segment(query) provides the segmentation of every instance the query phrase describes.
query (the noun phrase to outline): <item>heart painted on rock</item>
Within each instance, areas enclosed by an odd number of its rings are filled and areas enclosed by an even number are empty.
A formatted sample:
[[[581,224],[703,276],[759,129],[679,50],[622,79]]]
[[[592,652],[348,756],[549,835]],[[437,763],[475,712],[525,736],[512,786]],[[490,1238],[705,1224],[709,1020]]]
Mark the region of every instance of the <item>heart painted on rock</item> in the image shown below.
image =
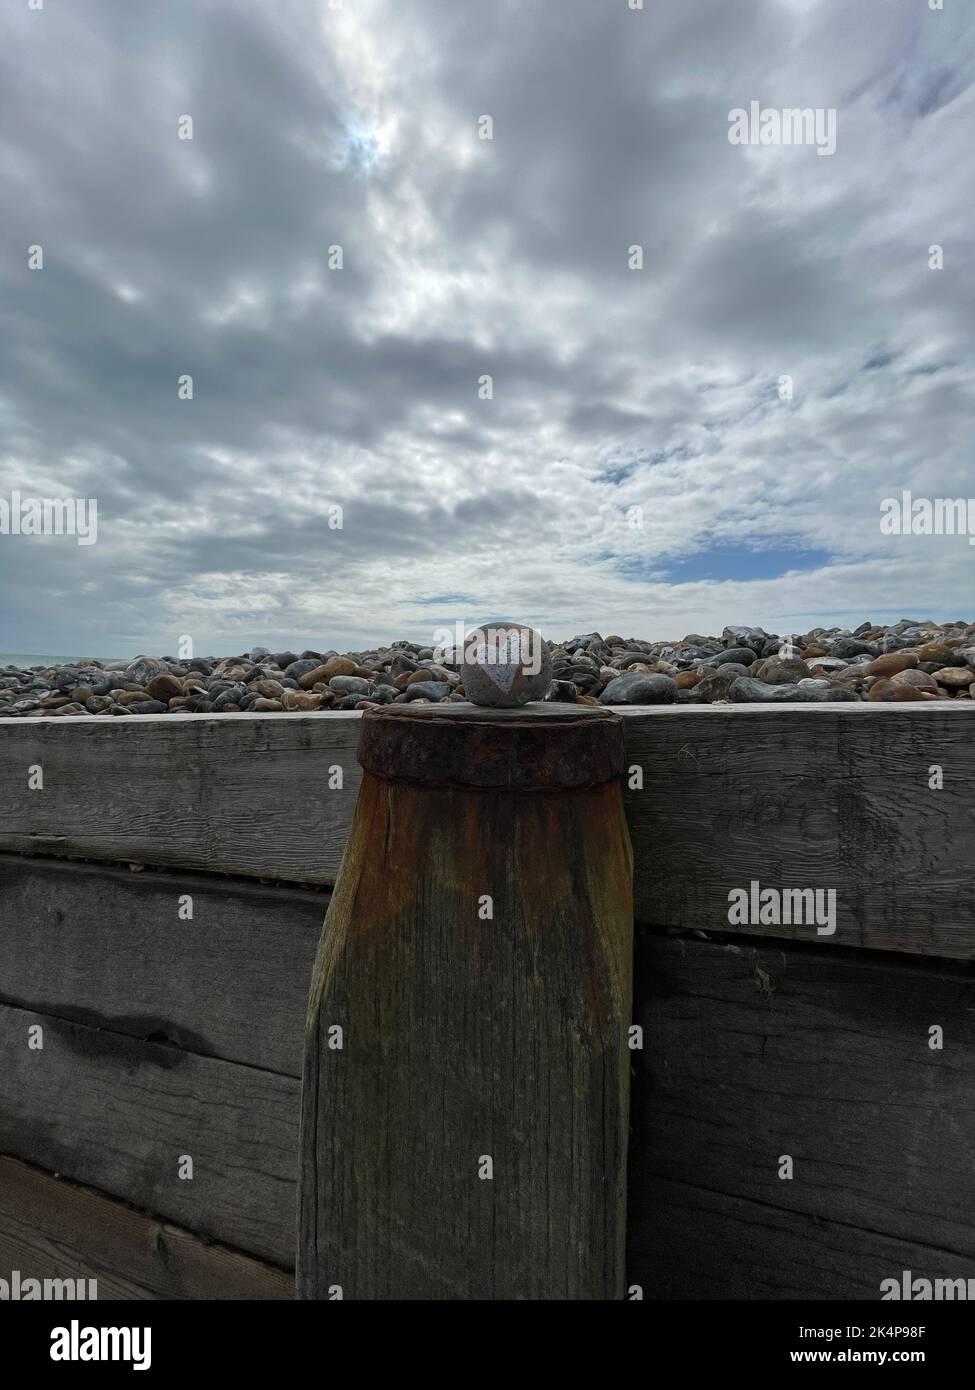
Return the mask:
[[[475,704],[499,707],[515,707],[534,699],[544,699],[551,685],[551,663],[548,652],[539,634],[525,626],[504,622],[483,625],[470,634],[461,668],[465,695]]]
[[[510,692],[514,683],[521,671],[521,666],[509,664],[495,664],[485,663],[481,665],[483,671],[496,686],[506,694]]]

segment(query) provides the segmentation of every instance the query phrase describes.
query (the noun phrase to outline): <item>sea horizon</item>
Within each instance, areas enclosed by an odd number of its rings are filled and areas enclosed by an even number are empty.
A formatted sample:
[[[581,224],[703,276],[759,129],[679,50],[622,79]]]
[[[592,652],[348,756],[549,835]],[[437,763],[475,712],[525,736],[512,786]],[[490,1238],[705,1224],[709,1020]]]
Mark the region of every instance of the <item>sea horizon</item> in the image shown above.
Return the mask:
[[[30,668],[36,666],[48,667],[62,665],[68,665],[76,663],[79,658],[60,655],[11,653],[0,652],[0,668],[10,666]],[[102,662],[115,660],[115,657],[95,657],[94,659]]]

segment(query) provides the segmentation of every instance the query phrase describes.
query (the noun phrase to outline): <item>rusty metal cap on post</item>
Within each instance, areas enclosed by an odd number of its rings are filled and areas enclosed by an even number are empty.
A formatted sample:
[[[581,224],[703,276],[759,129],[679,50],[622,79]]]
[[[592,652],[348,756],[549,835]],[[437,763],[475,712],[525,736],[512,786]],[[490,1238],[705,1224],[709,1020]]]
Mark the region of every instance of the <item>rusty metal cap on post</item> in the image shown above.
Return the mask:
[[[584,790],[617,779],[624,771],[623,722],[613,711],[545,702],[516,709],[492,709],[457,702],[445,705],[402,704],[363,712],[357,757],[363,770],[386,780],[484,790]]]

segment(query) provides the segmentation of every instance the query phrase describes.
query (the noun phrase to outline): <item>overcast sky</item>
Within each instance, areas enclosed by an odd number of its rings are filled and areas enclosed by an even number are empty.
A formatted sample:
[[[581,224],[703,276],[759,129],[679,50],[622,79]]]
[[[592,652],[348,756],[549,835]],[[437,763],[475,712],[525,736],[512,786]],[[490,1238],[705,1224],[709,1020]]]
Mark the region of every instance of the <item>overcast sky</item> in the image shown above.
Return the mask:
[[[752,620],[780,633],[824,622],[975,617],[975,549],[962,537],[883,537],[879,504],[905,487],[927,497],[973,496],[975,5],[957,0],[767,0],[563,0],[263,0],[43,0],[2,0],[0,33],[0,495],[97,498],[98,541],[0,535],[0,651],[113,656],[170,650],[188,633],[200,651],[372,645],[462,620],[515,616],[556,637],[593,629],[656,639]],[[729,111],[750,105],[836,109],[836,151],[729,143]],[[43,270],[28,269],[28,247],[43,246]],[[193,400],[178,399],[180,375],[193,376]],[[944,269],[929,268],[931,245],[943,245]],[[629,268],[632,245],[643,246],[644,269]],[[493,377],[494,399],[478,398],[482,376]]]

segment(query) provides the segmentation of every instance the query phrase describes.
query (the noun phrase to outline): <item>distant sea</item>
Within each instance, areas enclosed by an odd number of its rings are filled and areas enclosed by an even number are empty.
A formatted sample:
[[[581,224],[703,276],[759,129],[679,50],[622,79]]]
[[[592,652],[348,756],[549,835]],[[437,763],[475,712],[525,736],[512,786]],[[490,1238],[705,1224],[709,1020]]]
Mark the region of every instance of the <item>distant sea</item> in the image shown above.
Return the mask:
[[[77,657],[68,657],[60,655],[38,654],[10,654],[0,652],[0,668],[9,665],[22,668],[30,668],[36,666],[48,667],[71,664],[76,661]]]

